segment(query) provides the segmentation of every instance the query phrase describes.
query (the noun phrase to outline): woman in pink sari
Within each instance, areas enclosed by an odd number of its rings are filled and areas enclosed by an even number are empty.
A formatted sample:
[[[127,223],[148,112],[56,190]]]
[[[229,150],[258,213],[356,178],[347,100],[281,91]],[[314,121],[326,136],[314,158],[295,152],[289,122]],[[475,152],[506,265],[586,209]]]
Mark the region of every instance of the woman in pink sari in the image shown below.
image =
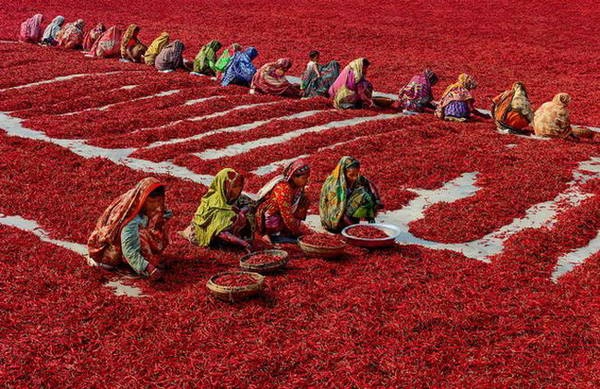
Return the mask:
[[[281,58],[275,62],[271,62],[264,65],[257,71],[253,77],[251,87],[251,93],[256,92],[266,94],[294,97],[300,97],[300,90],[299,86],[290,83],[286,78],[285,73],[292,67],[292,61],[288,58]]]
[[[105,30],[103,23],[98,23],[97,25],[86,33],[83,40],[83,51],[90,51],[95,42],[101,37]]]
[[[42,34],[41,24],[43,20],[43,14],[37,14],[32,17],[21,23],[19,35],[19,40],[22,42],[36,43],[40,41]]]
[[[358,58],[349,63],[342,71],[334,83],[329,90],[329,94],[333,99],[333,104],[335,108],[342,109],[372,107],[373,105],[372,94],[373,90],[372,85],[366,78],[367,70],[370,63],[367,58]]]
[[[75,22],[67,24],[59,34],[57,38],[58,44],[66,49],[81,49],[82,47],[84,35],[83,31],[84,25],[84,21],[81,19],[79,19]]]

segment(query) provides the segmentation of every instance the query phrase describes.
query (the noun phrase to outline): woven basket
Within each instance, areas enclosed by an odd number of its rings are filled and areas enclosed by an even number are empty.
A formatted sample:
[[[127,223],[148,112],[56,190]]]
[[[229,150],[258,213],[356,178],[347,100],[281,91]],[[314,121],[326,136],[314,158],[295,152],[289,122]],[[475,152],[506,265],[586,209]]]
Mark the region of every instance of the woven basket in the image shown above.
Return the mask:
[[[264,273],[273,272],[281,269],[285,267],[288,261],[288,253],[283,250],[265,250],[251,253],[243,256],[240,260],[240,266],[242,270],[253,272]],[[246,263],[251,257],[263,254],[265,254],[273,256],[273,262],[264,263],[258,264],[254,264]]]
[[[327,258],[334,258],[342,256],[345,254],[345,250],[346,244],[344,243],[337,247],[326,247],[318,246],[302,242],[303,241],[301,236],[298,240],[298,244],[301,249],[306,255],[311,256],[315,256]]]
[[[264,276],[254,272],[236,271],[230,272],[223,272],[212,276],[207,283],[206,286],[210,292],[218,298],[224,301],[230,302],[234,302],[246,299],[254,296],[260,293],[264,286]],[[256,281],[255,283],[243,286],[227,286],[218,284],[218,278],[230,274],[246,274],[252,277]]]

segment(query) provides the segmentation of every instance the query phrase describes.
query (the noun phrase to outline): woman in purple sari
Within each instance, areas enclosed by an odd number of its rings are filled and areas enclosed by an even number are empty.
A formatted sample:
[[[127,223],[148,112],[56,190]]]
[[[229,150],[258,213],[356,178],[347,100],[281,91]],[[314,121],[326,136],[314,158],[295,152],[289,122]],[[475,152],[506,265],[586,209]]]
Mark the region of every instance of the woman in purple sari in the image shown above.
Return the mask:
[[[414,76],[407,85],[400,89],[399,96],[399,100],[397,104],[398,109],[415,112],[423,112],[426,108],[435,109],[435,107],[432,103],[433,99],[432,90],[432,86],[438,82],[438,77],[431,69],[425,69],[422,73]]]

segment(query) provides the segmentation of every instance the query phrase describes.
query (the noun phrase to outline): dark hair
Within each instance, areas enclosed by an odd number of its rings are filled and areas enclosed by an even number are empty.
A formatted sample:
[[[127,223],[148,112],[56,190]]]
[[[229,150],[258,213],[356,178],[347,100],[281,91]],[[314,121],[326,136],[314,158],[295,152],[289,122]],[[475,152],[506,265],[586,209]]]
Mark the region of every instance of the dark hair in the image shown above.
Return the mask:
[[[149,198],[153,198],[160,197],[164,196],[165,192],[165,187],[163,186],[159,186],[151,192],[148,196]]]
[[[314,59],[321,54],[320,53],[320,52],[316,50],[313,50],[309,52],[309,57],[310,59]]]
[[[366,58],[363,58],[363,67],[368,67],[370,65],[370,61]]]

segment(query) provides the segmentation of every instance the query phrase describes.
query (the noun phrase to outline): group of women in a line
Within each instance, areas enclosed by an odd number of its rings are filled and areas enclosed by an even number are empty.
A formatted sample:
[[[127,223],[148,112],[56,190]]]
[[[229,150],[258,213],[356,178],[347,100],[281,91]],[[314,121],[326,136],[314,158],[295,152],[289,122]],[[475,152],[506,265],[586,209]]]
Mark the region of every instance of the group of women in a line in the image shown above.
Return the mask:
[[[192,62],[183,58],[184,44],[179,40],[170,41],[169,33],[163,32],[146,47],[138,37],[141,28],[133,23],[123,32],[117,25],[107,29],[100,23],[84,34],[84,23],[81,19],[65,25],[63,16],[57,16],[41,33],[42,14],[36,14],[21,24],[20,40],[83,50],[91,57],[111,57],[120,56],[123,61],[138,62],[153,66],[160,71],[168,72],[183,68],[196,75],[212,76],[224,86],[233,84],[250,87],[250,93],[257,93],[295,97],[309,97],[322,96],[331,98],[334,106],[339,109],[368,108],[377,105],[378,100],[373,98],[373,85],[366,79],[370,63],[367,58],[356,58],[340,71],[340,66],[337,61],[321,64],[319,51],[311,51],[300,85],[293,84],[285,77],[293,62],[286,57],[267,63],[258,69],[252,63],[259,53],[255,47],[244,48],[236,42],[217,55],[223,44],[214,39],[202,47]],[[504,92],[493,99],[491,114],[498,128],[515,133],[528,134],[530,125],[536,135],[577,140],[580,136],[592,137],[593,133],[589,130],[571,127],[568,106],[571,99],[568,94],[559,93],[549,102],[543,103],[535,113],[532,109],[524,83],[516,82],[511,89]],[[451,121],[466,121],[474,115],[488,117],[475,108],[475,99],[472,93],[477,84],[473,77],[467,74],[460,74],[457,81],[447,87],[438,102],[434,103],[432,88],[438,81],[438,77],[431,69],[426,69],[421,73],[416,75],[400,90],[398,101],[393,104],[394,108],[406,111],[417,112],[432,110],[439,119]]]
[[[255,199],[251,199],[243,193],[245,177],[233,169],[225,168],[217,173],[194,214],[188,227],[179,233],[192,244],[202,247],[237,246],[249,251],[256,247],[263,247],[281,243],[295,243],[298,237],[311,233],[311,228],[304,222],[311,202],[305,190],[311,173],[310,165],[302,158],[287,165],[281,174],[270,181],[259,191]],[[161,276],[161,254],[168,244],[167,221],[172,215],[165,202],[165,186],[155,178],[150,177],[142,180],[136,186],[113,201],[98,220],[95,229],[87,241],[90,257],[104,266],[113,267],[126,262],[136,273],[156,279]],[[338,233],[346,226],[364,221],[373,222],[379,209],[384,208],[374,184],[361,174],[359,160],[345,155],[324,182],[320,195],[319,210],[322,226],[330,232]]]

